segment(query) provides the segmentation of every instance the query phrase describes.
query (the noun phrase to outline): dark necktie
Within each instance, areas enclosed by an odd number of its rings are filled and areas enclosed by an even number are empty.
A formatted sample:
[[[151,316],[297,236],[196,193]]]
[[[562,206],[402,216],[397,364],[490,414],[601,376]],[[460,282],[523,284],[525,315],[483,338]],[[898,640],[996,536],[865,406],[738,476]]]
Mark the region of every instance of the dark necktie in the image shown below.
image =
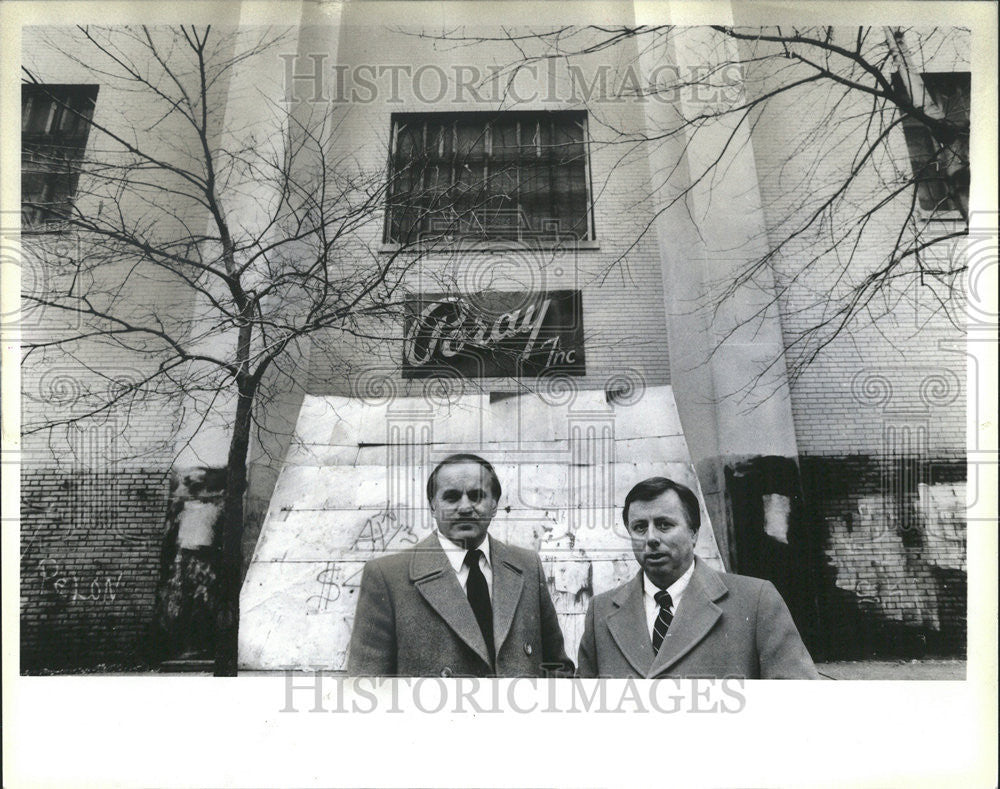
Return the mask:
[[[466,586],[466,591],[468,599],[485,641],[490,658],[491,667],[495,661],[493,630],[493,616],[491,600],[486,580],[480,567],[479,557],[483,555],[479,548],[467,552],[464,561],[469,570]]]
[[[670,595],[665,589],[654,593],[654,599],[660,607],[658,614],[653,626],[652,644],[654,653],[658,653],[663,642],[665,636],[673,618],[669,610],[672,604],[672,600]]]

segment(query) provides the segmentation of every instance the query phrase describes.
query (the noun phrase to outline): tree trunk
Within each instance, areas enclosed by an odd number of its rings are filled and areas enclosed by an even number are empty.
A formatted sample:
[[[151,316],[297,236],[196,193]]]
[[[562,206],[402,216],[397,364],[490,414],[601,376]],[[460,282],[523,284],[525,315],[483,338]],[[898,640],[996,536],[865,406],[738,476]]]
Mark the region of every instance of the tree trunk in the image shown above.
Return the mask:
[[[240,384],[235,419],[227,463],[227,481],[223,504],[221,553],[218,576],[219,592],[219,606],[216,619],[215,676],[236,676],[238,659],[239,600],[241,584],[242,556],[242,537],[244,517],[244,496],[247,474],[246,466],[251,424],[250,416],[253,394],[248,386]]]

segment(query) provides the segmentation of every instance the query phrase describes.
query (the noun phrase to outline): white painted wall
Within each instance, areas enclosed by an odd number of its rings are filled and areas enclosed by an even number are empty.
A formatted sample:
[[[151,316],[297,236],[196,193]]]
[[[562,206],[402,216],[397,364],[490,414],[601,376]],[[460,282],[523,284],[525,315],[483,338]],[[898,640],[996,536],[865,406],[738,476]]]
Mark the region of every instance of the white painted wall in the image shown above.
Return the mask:
[[[652,476],[668,476],[700,492],[670,387],[651,387],[624,404],[608,404],[602,391],[578,391],[556,402],[531,394],[490,402],[488,395],[463,395],[453,399],[397,398],[369,402],[333,396],[306,397],[241,594],[240,665],[248,669],[314,668],[344,669],[362,567],[371,558],[405,549],[429,534],[434,525],[426,508],[424,486],[432,467],[447,454],[470,450],[493,462],[504,489],[490,532],[496,538],[541,552],[570,657],[575,657],[588,604],[592,596],[622,583],[638,571],[621,519],[623,499],[633,484]],[[715,569],[723,568],[709,519],[704,509],[696,553]]]

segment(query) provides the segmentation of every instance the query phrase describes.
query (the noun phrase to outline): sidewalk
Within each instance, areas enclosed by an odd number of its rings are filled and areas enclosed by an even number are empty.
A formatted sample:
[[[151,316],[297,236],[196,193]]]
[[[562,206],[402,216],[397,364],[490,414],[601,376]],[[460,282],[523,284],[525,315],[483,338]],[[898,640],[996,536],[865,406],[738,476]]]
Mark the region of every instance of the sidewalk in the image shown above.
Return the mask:
[[[966,679],[966,659],[935,659],[901,660],[840,661],[836,662],[817,663],[816,667],[822,678],[828,680],[850,681],[857,680],[962,681]],[[240,670],[239,676],[266,676],[283,672],[244,670]]]
[[[922,659],[924,660],[864,661],[850,661],[819,663],[815,664],[823,679],[843,680],[966,680],[966,660],[946,659]]]

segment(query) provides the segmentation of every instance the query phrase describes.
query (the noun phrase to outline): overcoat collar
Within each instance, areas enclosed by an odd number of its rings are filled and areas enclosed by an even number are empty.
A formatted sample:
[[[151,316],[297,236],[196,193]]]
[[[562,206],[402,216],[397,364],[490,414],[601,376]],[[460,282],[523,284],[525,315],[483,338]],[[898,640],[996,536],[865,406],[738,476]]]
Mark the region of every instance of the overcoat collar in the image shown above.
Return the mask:
[[[668,670],[706,636],[721,615],[721,609],[714,603],[727,594],[728,590],[720,575],[696,559],[693,574],[659,652],[654,655],[645,612],[642,571],[612,595],[613,610],[605,617],[608,629],[622,653],[639,675],[652,678]]]
[[[493,583],[492,598],[494,614],[494,639],[498,656],[510,632],[516,610],[522,593],[525,573],[528,569],[506,544],[491,538],[491,560],[493,564]]]
[[[461,639],[489,665],[489,659],[486,644],[465,593],[435,534],[432,534],[413,547],[410,565],[410,579],[427,602]],[[493,607],[494,641],[498,655],[509,633],[523,586],[523,576],[527,569],[514,553],[503,543],[491,537],[489,541],[491,548],[490,560],[493,570],[492,603]]]
[[[653,650],[646,620],[643,593],[642,570],[633,579],[618,589],[612,596],[612,603],[615,608],[607,615],[606,620],[609,631],[622,653],[640,676],[645,676],[654,658]]]

